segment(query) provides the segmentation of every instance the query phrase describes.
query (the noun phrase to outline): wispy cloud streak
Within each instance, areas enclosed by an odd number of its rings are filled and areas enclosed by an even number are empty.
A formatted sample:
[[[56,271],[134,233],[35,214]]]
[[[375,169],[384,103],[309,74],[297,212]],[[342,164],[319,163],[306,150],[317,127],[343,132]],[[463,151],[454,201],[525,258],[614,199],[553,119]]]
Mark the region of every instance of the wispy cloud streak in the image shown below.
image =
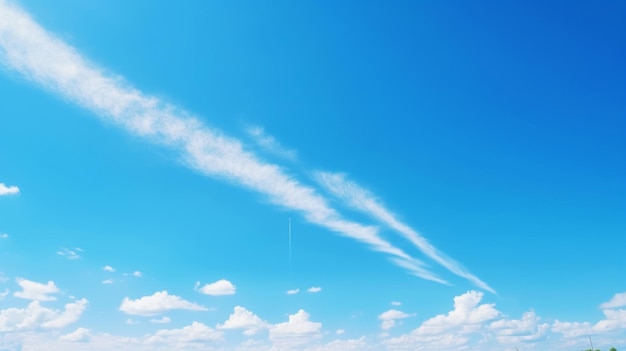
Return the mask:
[[[267,134],[263,128],[258,126],[252,126],[247,128],[246,127],[246,132],[250,135],[259,146],[268,152],[274,155],[293,161],[297,159],[297,154],[295,150],[288,149],[284,147],[272,136]]]
[[[457,275],[467,279],[477,286],[490,292],[495,293],[493,289],[484,282],[470,272],[459,263],[443,254],[416,231],[404,223],[398,220],[395,215],[381,204],[372,193],[347,178],[344,174],[327,172],[316,172],[315,177],[322,186],[352,207],[365,213],[377,219],[399,233],[412,243],[429,257]]]
[[[396,262],[402,262],[411,267],[412,273],[438,282],[444,282],[423,268],[422,263],[378,236],[377,228],[346,220],[335,210],[313,188],[303,185],[275,165],[262,162],[251,153],[244,150],[239,141],[208,127],[185,111],[151,96],[145,95],[125,82],[122,78],[105,72],[86,60],[74,49],[44,30],[24,10],[0,0],[0,62],[66,99],[82,106],[107,121],[115,124],[134,134],[148,138],[155,142],[177,149],[188,166],[206,175],[222,178],[250,189],[266,196],[273,204],[299,212],[310,222],[367,244],[375,250],[391,255]]]

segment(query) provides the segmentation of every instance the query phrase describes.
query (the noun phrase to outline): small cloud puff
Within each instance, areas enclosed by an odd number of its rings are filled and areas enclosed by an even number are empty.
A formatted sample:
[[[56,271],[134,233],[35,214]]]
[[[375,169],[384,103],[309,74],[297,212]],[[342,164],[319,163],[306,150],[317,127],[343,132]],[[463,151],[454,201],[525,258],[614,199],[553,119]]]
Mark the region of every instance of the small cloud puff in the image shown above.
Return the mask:
[[[0,183],[0,196],[9,195],[14,195],[19,194],[20,191],[18,187],[16,186],[6,186],[5,183]]]
[[[410,315],[401,311],[396,310],[392,309],[382,313],[377,318],[382,321],[381,326],[382,330],[388,330],[396,325],[396,320],[410,317]]]
[[[236,292],[236,288],[229,280],[222,279],[215,282],[207,284],[200,288],[201,283],[196,281],[195,290],[204,294],[213,296],[234,295]]]
[[[113,284],[114,281],[111,279],[106,279],[108,280],[104,280],[103,279],[102,284]]]
[[[312,287],[307,290],[310,293],[316,293],[321,292],[322,288],[320,287]]]
[[[71,260],[79,259],[81,257],[79,253],[77,252],[83,252],[83,250],[79,248],[74,248],[76,249],[72,250],[65,248],[61,248],[61,250],[57,251],[57,254],[65,257]]]
[[[163,318],[157,319],[152,319],[151,318],[150,323],[159,324],[166,324],[171,322],[171,320],[169,317],[165,316],[161,317]]]
[[[9,238],[9,235],[6,233],[0,233],[0,239],[5,239]]]
[[[103,267],[103,270],[109,272],[115,272],[115,270],[112,266],[108,265],[107,265]]]
[[[138,271],[134,271],[133,274],[134,275],[132,276],[139,277],[137,278],[142,277],[142,272]]]
[[[286,293],[286,294],[291,295],[298,294],[300,290],[298,289],[290,289],[292,290],[288,290]]]

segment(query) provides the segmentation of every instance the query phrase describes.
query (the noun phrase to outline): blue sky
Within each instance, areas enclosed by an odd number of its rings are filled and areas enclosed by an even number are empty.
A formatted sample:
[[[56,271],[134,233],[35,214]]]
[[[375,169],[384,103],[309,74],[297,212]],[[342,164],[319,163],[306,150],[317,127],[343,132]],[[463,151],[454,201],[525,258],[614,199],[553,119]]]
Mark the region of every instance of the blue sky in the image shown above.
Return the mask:
[[[579,350],[587,347],[590,335],[596,346],[626,348],[626,215],[626,5],[621,2],[471,2],[237,2],[59,1],[0,0],[0,350],[516,350]]]

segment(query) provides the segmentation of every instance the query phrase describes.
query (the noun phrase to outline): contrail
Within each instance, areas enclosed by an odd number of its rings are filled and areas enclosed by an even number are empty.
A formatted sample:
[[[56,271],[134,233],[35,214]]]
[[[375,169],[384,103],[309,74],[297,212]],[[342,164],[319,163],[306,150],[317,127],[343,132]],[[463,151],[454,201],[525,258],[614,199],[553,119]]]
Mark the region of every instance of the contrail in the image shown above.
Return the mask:
[[[276,165],[262,162],[250,152],[244,150],[240,142],[203,123],[184,110],[143,93],[129,85],[121,77],[106,73],[84,58],[74,49],[42,28],[25,12],[17,7],[0,0],[0,62],[5,66],[12,69],[56,94],[91,111],[104,120],[117,125],[132,133],[177,150],[187,166],[205,175],[224,179],[264,195],[275,205],[301,213],[307,221],[366,244],[375,250],[389,255],[393,262],[422,278],[446,284],[448,283],[425,268],[425,264],[381,238],[376,227],[367,226],[345,219],[334,209],[313,188],[303,185]]]
[[[396,219],[395,215],[378,202],[371,193],[354,182],[347,179],[345,175],[337,173],[323,172],[316,172],[315,177],[321,185],[333,194],[344,201],[349,205],[377,219],[399,233],[412,243],[429,257],[457,275],[465,278],[477,286],[493,293],[496,293],[491,287],[477,277],[472,274],[459,263],[443,254],[416,231],[407,225]]]

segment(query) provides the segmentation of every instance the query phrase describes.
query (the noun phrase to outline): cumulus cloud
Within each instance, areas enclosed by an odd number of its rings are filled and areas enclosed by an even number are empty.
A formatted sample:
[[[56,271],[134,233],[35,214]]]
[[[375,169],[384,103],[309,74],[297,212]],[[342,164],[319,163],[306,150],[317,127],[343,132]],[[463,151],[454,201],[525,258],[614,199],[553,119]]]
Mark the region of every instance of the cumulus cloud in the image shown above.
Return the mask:
[[[382,313],[377,318],[382,321],[381,324],[381,329],[386,330],[390,329],[396,325],[396,320],[403,319],[410,317],[410,315],[398,310],[392,309]]]
[[[490,292],[495,293],[495,291],[484,282],[472,274],[459,263],[444,254],[427,241],[428,240],[415,230],[404,223],[397,219],[396,215],[379,202],[377,198],[369,191],[347,178],[344,174],[325,172],[316,172],[316,178],[320,184],[333,194],[344,201],[352,207],[370,215],[388,226],[403,236],[429,257],[457,275],[467,279],[477,286]],[[421,271],[415,271],[417,275],[425,279],[435,280],[432,273],[424,269]]]
[[[63,256],[71,260],[79,259],[81,257],[79,253],[83,251],[82,249],[78,248],[73,249],[61,248],[57,253],[58,255]]]
[[[138,278],[142,277],[142,272],[140,271],[134,271],[133,273],[133,277],[134,276]]]
[[[298,346],[304,345],[315,339],[319,338],[322,325],[321,323],[313,322],[309,320],[310,316],[306,311],[300,309],[297,313],[290,315],[288,321],[283,323],[278,323],[269,329],[269,337],[270,339],[278,349],[287,349]]]
[[[14,296],[19,298],[32,300],[43,301],[53,301],[57,298],[53,296],[49,296],[49,294],[56,294],[60,291],[53,281],[49,281],[45,284],[40,283],[21,278],[17,278],[16,281],[18,285],[23,289],[23,290],[14,292]]]
[[[484,327],[484,323],[490,321],[494,320],[500,316],[500,312],[495,309],[494,304],[479,304],[483,297],[483,293],[475,291],[468,291],[470,292],[454,297],[454,309],[446,314],[438,315],[423,322],[420,326],[409,333],[385,341],[385,345],[392,350],[414,349],[418,350],[427,349],[457,349],[461,348],[469,342],[468,334],[473,333]]]
[[[260,319],[257,315],[241,306],[236,306],[233,313],[229,317],[223,324],[218,324],[216,329],[244,329],[244,334],[248,335],[252,335],[256,333],[260,330],[268,328],[270,324]]]
[[[91,337],[91,332],[89,329],[83,328],[81,327],[70,333],[63,335],[58,338],[61,340],[75,342],[84,342],[88,341]]]
[[[212,283],[208,283],[201,287],[200,286],[200,282],[196,282],[195,289],[200,292],[204,294],[213,296],[234,295],[236,292],[236,288],[230,281],[223,279],[217,281]]]
[[[541,318],[537,316],[534,312],[530,311],[523,314],[520,320],[503,319],[493,322],[489,326],[495,333],[497,340],[504,345],[514,345],[542,340],[546,337],[551,325],[547,323],[540,323]]]
[[[6,186],[5,183],[0,183],[0,196],[9,195],[14,195],[19,194],[20,191],[18,187],[16,186]]]
[[[615,294],[611,300],[600,305],[601,309],[606,309],[617,308],[626,306],[626,292],[621,293]]]
[[[611,300],[600,305],[602,309],[605,318],[593,324],[589,322],[564,322],[557,319],[552,323],[551,332],[559,333],[564,337],[568,339],[592,335],[612,333],[622,330],[626,330],[626,309],[620,309],[626,305],[626,292],[615,294]]]
[[[176,295],[169,295],[167,291],[156,292],[152,295],[142,297],[133,301],[127,297],[124,298],[119,308],[119,310],[127,314],[133,315],[150,316],[161,314],[173,310],[207,311],[207,308],[197,304],[187,301]]]
[[[51,309],[41,306],[39,301],[32,301],[25,309],[15,308],[9,308],[4,310],[0,310],[0,331],[7,332],[26,330],[31,330],[40,328],[51,329],[59,329],[67,326],[75,322],[80,318],[88,303],[87,299],[82,299],[75,302],[66,304],[63,311]]]
[[[320,287],[312,287],[308,289],[307,292],[312,293],[317,293],[322,291],[322,288]]]
[[[294,295],[299,293],[300,290],[297,288],[298,289],[294,289],[288,290],[287,289],[286,294],[290,295]]]
[[[111,272],[115,272],[115,270],[112,266],[108,265],[105,265],[103,268],[104,271]]]
[[[307,221],[363,243],[377,251],[385,253],[403,262],[411,262],[410,272],[424,275],[423,263],[381,238],[376,228],[345,219],[340,213],[328,205],[328,201],[311,187],[303,184],[277,165],[261,161],[257,156],[245,150],[241,142],[225,135],[220,131],[209,127],[183,110],[154,97],[146,95],[128,85],[122,78],[107,74],[81,56],[79,52],[43,29],[26,13],[17,7],[0,0],[0,63],[64,98],[89,110],[105,120],[121,127],[133,134],[177,150],[185,164],[205,175],[226,180],[263,195],[272,203],[283,208],[301,213]]]

